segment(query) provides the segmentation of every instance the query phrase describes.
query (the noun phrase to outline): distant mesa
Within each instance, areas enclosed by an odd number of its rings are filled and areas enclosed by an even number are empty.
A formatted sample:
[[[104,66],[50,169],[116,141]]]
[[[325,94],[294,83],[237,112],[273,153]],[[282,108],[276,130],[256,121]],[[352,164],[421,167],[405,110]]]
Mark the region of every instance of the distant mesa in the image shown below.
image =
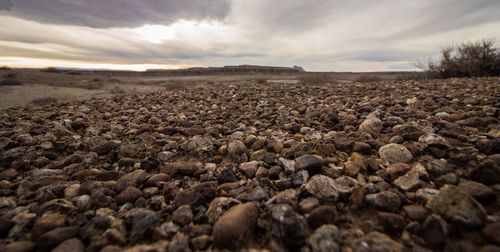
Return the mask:
[[[205,75],[228,74],[280,74],[301,73],[305,72],[303,68],[299,66],[287,67],[266,66],[250,65],[240,65],[238,66],[209,67],[195,67],[191,68],[170,70],[164,69],[150,69],[146,71],[147,74],[160,75],[171,75],[175,76],[192,75]]]

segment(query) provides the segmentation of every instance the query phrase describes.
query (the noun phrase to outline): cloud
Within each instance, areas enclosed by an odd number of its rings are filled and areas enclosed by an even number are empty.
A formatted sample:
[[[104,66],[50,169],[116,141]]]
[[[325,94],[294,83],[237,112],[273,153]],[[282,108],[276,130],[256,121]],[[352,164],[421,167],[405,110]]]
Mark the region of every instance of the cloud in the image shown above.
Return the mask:
[[[229,0],[114,0],[27,0],[0,0],[0,9],[4,14],[45,23],[82,26],[87,26],[97,28],[122,27],[135,27],[147,24],[170,24],[180,19],[193,20],[219,20],[224,18],[229,13],[230,7]]]

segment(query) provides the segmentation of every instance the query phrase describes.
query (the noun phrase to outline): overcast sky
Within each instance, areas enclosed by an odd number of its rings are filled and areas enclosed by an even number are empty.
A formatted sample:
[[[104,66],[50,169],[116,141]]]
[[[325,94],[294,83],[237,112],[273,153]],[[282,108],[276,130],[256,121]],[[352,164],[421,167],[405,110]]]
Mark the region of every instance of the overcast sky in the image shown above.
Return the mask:
[[[77,0],[0,0],[0,65],[35,67],[51,66],[124,69],[175,68],[194,66],[216,66],[246,64],[288,66],[299,65],[310,71],[381,71],[412,70],[414,61],[435,57],[440,48],[465,41],[486,38],[495,39],[498,47],[500,38],[500,0],[492,0],[308,0]]]

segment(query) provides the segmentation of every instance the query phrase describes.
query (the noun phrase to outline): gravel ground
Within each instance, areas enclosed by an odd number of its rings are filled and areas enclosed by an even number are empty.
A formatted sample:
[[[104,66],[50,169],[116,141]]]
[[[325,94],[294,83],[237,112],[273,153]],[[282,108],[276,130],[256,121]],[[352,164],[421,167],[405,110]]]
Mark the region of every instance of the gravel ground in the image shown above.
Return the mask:
[[[201,87],[144,94],[129,94],[83,101],[62,102],[41,106],[30,105],[0,111],[0,251],[189,251],[193,250],[344,251],[500,251],[500,106],[499,78],[478,78],[423,81],[330,84],[306,86],[274,83]]]

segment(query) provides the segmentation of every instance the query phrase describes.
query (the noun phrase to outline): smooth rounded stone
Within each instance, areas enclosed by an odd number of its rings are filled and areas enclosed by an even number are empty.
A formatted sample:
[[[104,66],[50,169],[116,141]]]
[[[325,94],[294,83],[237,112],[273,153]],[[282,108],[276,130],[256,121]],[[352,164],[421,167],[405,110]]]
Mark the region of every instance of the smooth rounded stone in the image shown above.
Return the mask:
[[[172,203],[173,207],[178,207],[182,205],[189,205],[193,207],[200,205],[208,204],[216,195],[217,191],[217,182],[211,182],[203,182],[192,187],[188,189],[178,192],[175,197]]]
[[[169,164],[175,171],[178,174],[185,176],[191,176],[195,174],[200,168],[195,162],[185,161],[177,161],[177,162]]]
[[[85,250],[85,246],[81,240],[77,238],[71,238],[73,239],[69,239],[61,243],[51,251],[54,252],[69,252],[67,251],[76,252],[84,252]]]
[[[118,148],[121,144],[121,142],[117,140],[110,140],[94,146],[91,149],[92,151],[97,153],[99,155],[106,155],[112,151]]]
[[[35,250],[35,245],[33,242],[29,241],[15,241],[4,246],[2,251],[9,252],[31,252]]]
[[[401,206],[401,201],[400,197],[396,193],[389,191],[384,191],[377,194],[376,195],[374,199],[374,205],[378,208],[383,210],[392,211],[398,211]]]
[[[215,223],[220,216],[228,209],[240,203],[238,200],[231,198],[223,197],[219,197],[212,200],[212,201],[205,214],[207,216],[209,224],[210,223]]]
[[[160,216],[154,211],[142,208],[135,208],[126,213],[125,218],[126,222],[131,225],[130,236],[131,241],[135,242],[140,240],[149,236],[155,227],[160,224]]]
[[[52,230],[48,232],[46,232],[42,235],[40,237],[36,243],[36,246],[37,250],[42,251],[49,251],[60,244],[62,242],[68,239],[75,237],[78,233],[79,228],[75,226],[71,227],[60,227]]]
[[[431,133],[425,133],[419,137],[418,142],[423,143],[429,146],[433,146],[442,147],[448,148],[450,146],[448,141],[443,137],[439,135]]]
[[[366,154],[370,154],[371,150],[371,146],[369,144],[362,142],[354,142],[353,146],[352,151],[355,152]]]
[[[499,233],[500,227],[500,222],[495,222],[497,223],[491,223],[485,226],[482,230],[483,237],[488,241],[495,244],[500,245],[500,231]]]
[[[66,217],[65,215],[61,214],[46,214],[37,220],[34,224],[32,230],[32,236],[35,241],[39,239],[43,234],[48,232],[54,229],[59,227],[63,227],[65,225]]]
[[[386,212],[378,212],[377,214],[378,222],[384,229],[385,232],[390,234],[394,234],[402,232],[406,225],[405,219],[401,216],[397,214]]]
[[[294,169],[294,171],[306,170],[310,172],[312,174],[316,174],[321,173],[322,167],[322,162],[320,159],[313,155],[306,154],[301,156],[295,160]]]
[[[375,137],[377,137],[380,133],[383,128],[382,122],[380,119],[373,115],[374,116],[369,116],[360,124],[359,128],[359,132],[365,132]]]
[[[458,181],[458,179],[455,173],[450,172],[435,179],[435,181],[438,186],[442,186],[446,184],[450,184],[455,185]]]
[[[40,147],[45,150],[51,150],[54,146],[51,142],[45,141],[40,143]]]
[[[191,251],[189,248],[188,236],[181,232],[178,232],[172,239],[168,244],[167,250],[165,251],[170,252],[178,252]],[[141,250],[139,251],[143,251],[145,250]],[[158,250],[153,250],[156,251]]]
[[[489,159],[479,164],[476,168],[471,171],[470,175],[469,175],[472,180],[485,184],[485,185],[500,184],[500,165],[496,164],[498,163],[493,160]]]
[[[73,199],[72,201],[79,210],[84,211],[88,210],[91,208],[92,204],[90,195],[84,194],[85,195],[81,195],[74,198]]]
[[[236,205],[230,209],[219,218],[214,225],[212,233],[215,247],[223,249],[235,249],[243,245],[251,239],[256,225],[258,214],[258,209],[255,203],[246,203],[244,204]]]
[[[328,224],[334,224],[337,217],[338,216],[336,207],[334,206],[328,205],[324,205],[318,207],[311,211],[308,217],[307,216],[307,221],[309,225],[313,230],[323,225]]]
[[[240,194],[238,197],[239,200],[246,201],[257,201],[257,202],[270,199],[268,194],[262,187],[258,186],[249,191],[251,192],[247,194]]]
[[[2,217],[0,217],[0,238],[5,238],[8,234],[11,229],[16,223],[13,221],[9,219]]]
[[[258,179],[264,178],[268,176],[268,169],[267,169],[263,167],[258,167],[257,171],[256,172],[255,177]]]
[[[247,150],[247,148],[245,144],[241,141],[237,140],[232,140],[228,145],[227,150],[228,154],[232,157],[236,157],[246,152]]]
[[[300,201],[299,205],[299,209],[304,213],[309,213],[313,210],[320,205],[320,203],[318,199],[314,197],[308,197]],[[282,203],[284,203],[283,201]]]
[[[411,170],[411,168],[408,164],[404,163],[393,163],[388,166],[385,171],[387,172],[392,179],[395,179],[402,175],[406,174],[407,172]]]
[[[269,178],[272,179],[278,179],[279,177],[280,172],[281,174],[281,167],[279,166],[273,166],[269,169],[268,174]]]
[[[141,161],[140,166],[141,169],[148,171],[154,170],[158,168],[160,166],[161,162],[158,158],[150,157],[149,157],[146,159]]]
[[[407,217],[413,220],[420,221],[424,221],[426,217],[427,217],[429,213],[427,209],[425,207],[418,205],[407,205],[403,207],[404,212],[406,213]]]
[[[19,174],[19,172],[17,170],[13,169],[6,169],[0,173],[0,179],[3,180],[8,180],[10,181],[15,179]]]
[[[433,198],[439,194],[439,190],[438,190],[431,188],[421,188],[416,191],[415,196],[419,199],[424,202],[428,202],[429,201]]]
[[[336,252],[340,251],[340,247],[338,244],[341,240],[341,234],[339,230],[336,226],[332,225],[324,225],[319,228],[315,230],[313,234],[308,238],[307,243],[313,252]]]
[[[439,190],[439,194],[434,197],[425,205],[434,212],[442,216],[448,220],[462,225],[469,228],[474,228],[483,226],[487,218],[487,214],[481,204],[477,202],[474,198],[456,186],[446,185]]]
[[[465,180],[467,181],[461,181],[458,186],[461,189],[473,197],[480,202],[484,202],[486,203],[496,198],[497,196],[494,190],[487,186],[481,183],[473,181]]]
[[[118,205],[122,205],[128,202],[133,203],[138,199],[143,196],[143,195],[142,191],[134,187],[128,187],[120,193],[115,197],[116,202]]]
[[[359,239],[354,243],[353,247],[353,251],[355,252],[378,251],[382,251],[401,252],[405,251],[405,247],[401,244],[393,240],[388,236],[384,234],[379,232],[374,231]]]
[[[117,192],[121,192],[129,187],[137,187],[141,185],[144,179],[145,174],[146,174],[145,170],[140,169],[142,170],[136,170],[132,172],[128,173],[124,175],[116,182],[115,189]]]
[[[448,232],[447,223],[439,215],[433,214],[426,219],[423,225],[422,237],[428,247],[435,249],[439,249],[445,244]]]
[[[337,189],[340,194],[340,197],[345,198],[346,198],[355,190],[360,187],[360,186],[359,182],[355,179],[351,177],[346,176],[342,176],[335,179],[337,185]]]
[[[497,136],[497,138],[489,140],[490,139],[481,139],[476,142],[476,145],[480,152],[487,154],[487,155],[498,154],[500,153],[500,140]]]
[[[224,169],[217,177],[217,181],[221,184],[231,182],[235,182],[239,180],[236,176],[232,169],[228,168],[226,169]]]
[[[242,163],[239,165],[239,169],[246,177],[250,178],[254,178],[258,168],[260,162],[258,161],[249,161],[251,162],[246,162]]]
[[[420,182],[418,170],[416,169],[412,169],[404,175],[399,177],[395,180],[394,180],[393,184],[403,191],[411,191],[415,189],[419,186]]]
[[[339,195],[338,186],[334,179],[320,174],[313,176],[305,185],[304,190],[315,197],[321,202],[325,202],[326,203],[330,202],[332,203],[336,202]]]
[[[153,187],[160,186],[158,185],[162,182],[166,182],[171,180],[171,178],[168,174],[162,173],[157,173],[159,174],[155,174],[148,178],[144,184],[147,187]]]
[[[200,235],[202,236],[198,236],[191,239],[191,244],[195,250],[203,250],[207,248],[210,243],[210,236],[208,235]]]
[[[401,163],[399,162],[407,163],[411,161],[412,161],[413,157],[412,153],[404,146],[399,144],[392,143],[387,145],[382,146],[379,150],[379,155],[383,160],[392,164],[393,163]]]
[[[361,168],[353,162],[352,161],[348,161],[344,163],[344,168],[345,172],[348,176],[355,177],[356,177],[359,172]]]
[[[36,169],[38,170],[33,170],[33,172],[32,174],[34,178],[42,177],[47,176],[57,176],[63,174],[63,170],[45,169]]]
[[[193,213],[190,206],[188,205],[183,205],[176,209],[172,214],[172,221],[181,225],[184,226],[190,223],[192,223],[191,222],[193,218]]]

